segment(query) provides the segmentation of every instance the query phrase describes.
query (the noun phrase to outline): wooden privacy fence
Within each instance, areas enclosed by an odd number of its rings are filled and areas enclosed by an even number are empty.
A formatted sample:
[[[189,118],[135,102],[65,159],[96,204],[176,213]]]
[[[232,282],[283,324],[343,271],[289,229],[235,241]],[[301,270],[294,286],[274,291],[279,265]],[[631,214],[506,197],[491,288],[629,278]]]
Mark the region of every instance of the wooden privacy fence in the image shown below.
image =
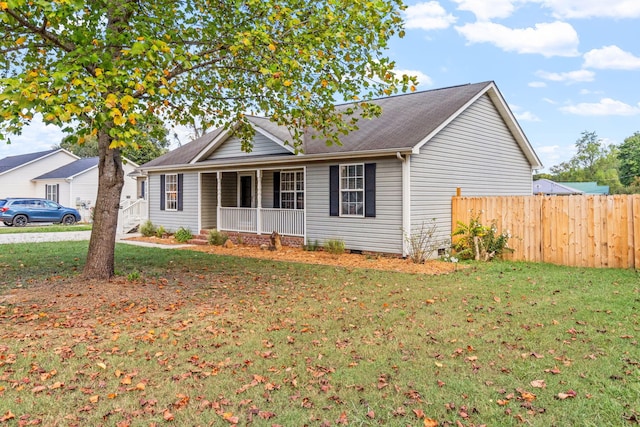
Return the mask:
[[[483,225],[489,225],[495,220],[499,232],[506,231],[510,233],[509,245],[515,252],[505,255],[505,259],[545,262],[570,266],[593,267],[640,268],[640,195],[625,195],[603,196],[578,195],[574,196],[508,196],[486,197],[452,197],[452,230],[456,229],[458,221],[467,224],[471,218],[479,215]]]

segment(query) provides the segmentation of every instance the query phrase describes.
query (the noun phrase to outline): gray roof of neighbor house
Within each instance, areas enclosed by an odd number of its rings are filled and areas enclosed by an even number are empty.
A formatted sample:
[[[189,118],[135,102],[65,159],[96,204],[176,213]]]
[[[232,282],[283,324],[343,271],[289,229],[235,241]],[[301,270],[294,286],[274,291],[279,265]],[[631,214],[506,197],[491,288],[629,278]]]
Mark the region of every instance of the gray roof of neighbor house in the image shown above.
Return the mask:
[[[354,153],[405,151],[415,150],[441,129],[481,95],[488,93],[533,167],[538,168],[542,166],[526,137],[515,120],[494,83],[490,81],[399,95],[369,101],[380,106],[382,110],[380,117],[369,119],[360,118],[357,123],[358,129],[340,137],[342,145],[327,145],[325,141],[319,138],[313,138],[317,133],[312,130],[305,132],[303,144],[303,154],[297,158],[311,156],[317,158],[326,155],[347,155]],[[224,129],[217,129],[142,166],[143,169],[177,165],[190,163],[222,133]],[[291,139],[287,128],[271,122],[268,118],[247,116],[252,125],[270,134],[284,142]],[[337,105],[338,110],[353,107],[353,103]]]
[[[97,167],[99,158],[97,157],[93,157],[89,158],[82,158],[37,177],[33,180],[56,179],[64,179],[71,178],[79,174],[95,167]]]
[[[584,192],[578,189],[565,185],[565,183],[561,183],[555,182],[551,180],[545,179],[541,179],[533,181],[533,194],[561,195],[572,195],[583,194]]]
[[[50,150],[38,152],[19,155],[14,156],[10,156],[0,159],[0,174],[16,168],[33,161],[51,154],[59,150],[57,149]]]

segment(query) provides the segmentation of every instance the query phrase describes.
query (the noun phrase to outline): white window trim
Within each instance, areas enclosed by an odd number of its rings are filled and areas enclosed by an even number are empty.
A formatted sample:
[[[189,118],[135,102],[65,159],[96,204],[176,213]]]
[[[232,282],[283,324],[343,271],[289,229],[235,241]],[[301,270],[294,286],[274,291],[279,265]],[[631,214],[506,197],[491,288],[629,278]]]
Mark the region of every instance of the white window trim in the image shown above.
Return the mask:
[[[58,188],[57,184],[45,184],[45,198],[49,200],[51,200],[57,203],[59,200]],[[50,194],[55,194],[55,197],[50,197],[49,198]]]
[[[350,163],[346,164],[339,164],[339,216],[344,217],[365,218],[365,195],[366,197],[365,188],[365,163]],[[362,166],[362,189],[343,189],[342,182],[343,184],[343,169],[350,166]],[[343,205],[342,196],[344,192],[362,192],[362,214],[351,214],[343,213]]]
[[[165,211],[178,211],[178,174],[176,173],[174,174],[165,174]],[[170,208],[169,205],[170,200],[168,195],[175,192],[175,208]],[[169,191],[169,177],[175,177],[175,191]]]
[[[251,208],[256,208],[256,193],[255,189],[256,185],[256,176],[255,172],[239,172],[237,176],[237,206],[240,207],[241,203],[241,177],[248,176],[252,177],[251,186]]]
[[[306,187],[304,170],[300,169],[293,169],[289,170],[284,170],[280,171],[280,189],[279,193],[280,201],[279,199],[281,209],[294,210],[304,210],[305,186]],[[284,181],[283,174],[293,174],[293,190],[284,190],[283,187]],[[283,208],[283,193],[293,194],[293,208]],[[301,192],[303,199],[303,208],[298,208],[297,200],[298,202],[297,196]],[[299,181],[297,178],[298,173],[302,175],[302,190],[298,190],[297,187]]]

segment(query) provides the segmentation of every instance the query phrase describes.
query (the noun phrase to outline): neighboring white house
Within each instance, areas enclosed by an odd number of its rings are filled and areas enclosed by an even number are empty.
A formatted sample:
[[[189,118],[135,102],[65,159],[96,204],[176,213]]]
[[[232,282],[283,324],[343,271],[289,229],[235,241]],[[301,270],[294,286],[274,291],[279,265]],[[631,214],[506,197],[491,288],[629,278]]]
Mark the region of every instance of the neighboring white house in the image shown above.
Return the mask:
[[[277,231],[292,241],[323,244],[327,239],[342,239],[349,250],[408,254],[408,235],[435,219],[439,238],[446,239],[451,235],[451,200],[460,186],[464,195],[532,195],[532,171],[541,167],[540,161],[493,81],[382,98],[372,101],[381,107],[382,113],[379,118],[359,120],[358,129],[341,138],[342,145],[329,145],[309,132],[305,133],[303,153],[296,153],[286,141],[290,138],[288,130],[263,117],[246,117],[256,130],[251,153],[242,152],[240,141],[231,129],[217,129],[140,167],[141,171],[147,175],[149,218],[155,225],[163,225],[168,231],[186,227],[192,230],[211,229],[243,233],[245,243]],[[337,108],[352,109],[352,103]]]
[[[76,161],[79,157],[63,149],[54,149],[50,150],[7,157],[0,159],[0,198],[7,197],[46,197],[46,192],[42,192],[38,193],[33,178],[45,173]]]
[[[0,160],[0,197],[40,197],[55,201],[65,206],[77,208],[81,212],[83,222],[91,222],[91,208],[95,206],[98,184],[98,157],[86,158],[80,158],[63,149],[7,157]],[[125,176],[125,181],[121,198],[123,205],[127,205],[137,199],[137,185],[135,177],[129,176],[139,166],[127,160],[123,165]]]

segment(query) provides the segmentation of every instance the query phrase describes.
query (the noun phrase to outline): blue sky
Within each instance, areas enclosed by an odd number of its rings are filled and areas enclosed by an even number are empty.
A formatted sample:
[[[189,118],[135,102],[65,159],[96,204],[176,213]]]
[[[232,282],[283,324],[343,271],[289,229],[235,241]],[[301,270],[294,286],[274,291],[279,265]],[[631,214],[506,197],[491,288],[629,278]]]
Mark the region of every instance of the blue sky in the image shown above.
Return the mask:
[[[395,61],[398,69],[418,76],[421,90],[494,80],[546,168],[568,159],[574,154],[574,144],[583,131],[594,131],[605,143],[618,144],[640,129],[640,0],[446,0],[421,2],[408,0],[405,15],[406,37],[393,40],[388,55]],[[61,141],[62,134],[55,128],[35,120],[20,136],[12,137],[12,145],[0,145],[0,157],[48,149]]]
[[[619,144],[640,129],[640,0],[446,0],[421,2],[410,0],[405,15],[406,37],[392,43],[390,55],[400,69],[420,76],[420,90],[491,80],[495,81],[546,169],[568,159],[575,153],[574,144],[583,131],[593,131],[607,144]]]

